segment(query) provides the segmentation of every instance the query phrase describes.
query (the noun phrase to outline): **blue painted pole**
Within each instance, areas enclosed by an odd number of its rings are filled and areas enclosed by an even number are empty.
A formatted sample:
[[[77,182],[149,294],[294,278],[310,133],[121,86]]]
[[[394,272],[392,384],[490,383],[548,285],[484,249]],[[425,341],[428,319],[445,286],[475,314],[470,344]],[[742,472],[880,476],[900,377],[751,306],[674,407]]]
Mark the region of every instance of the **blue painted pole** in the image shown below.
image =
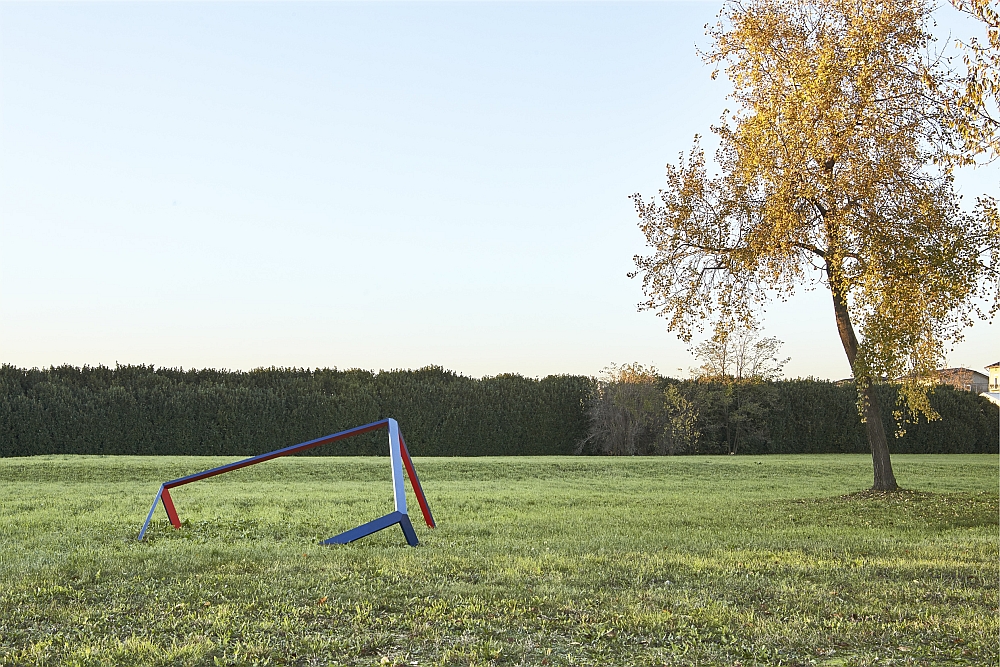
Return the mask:
[[[155,496],[151,507],[137,539],[140,541],[143,539],[144,535],[148,528],[157,505],[159,502],[164,488],[162,484]]]
[[[347,544],[399,523],[409,546],[418,546],[418,539],[407,514],[395,511],[389,514],[337,535],[321,542],[325,545],[338,544]]]

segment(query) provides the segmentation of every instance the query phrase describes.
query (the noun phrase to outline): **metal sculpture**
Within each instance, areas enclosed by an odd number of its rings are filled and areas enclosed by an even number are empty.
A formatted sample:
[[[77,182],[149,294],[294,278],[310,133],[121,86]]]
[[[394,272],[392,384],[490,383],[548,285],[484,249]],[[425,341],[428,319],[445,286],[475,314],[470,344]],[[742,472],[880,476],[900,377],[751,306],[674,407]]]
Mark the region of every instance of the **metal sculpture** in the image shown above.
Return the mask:
[[[389,418],[305,442],[162,483],[154,498],[152,505],[138,537],[139,541],[143,540],[157,505],[161,502],[172,525],[177,529],[182,526],[169,491],[173,488],[273,459],[292,454],[343,439],[384,428],[388,429],[389,448],[395,509],[391,513],[325,540],[322,544],[346,544],[398,523],[409,546],[418,545],[418,539],[408,516],[403,475],[404,467],[426,523],[431,528],[437,527],[432,515],[396,420]]]

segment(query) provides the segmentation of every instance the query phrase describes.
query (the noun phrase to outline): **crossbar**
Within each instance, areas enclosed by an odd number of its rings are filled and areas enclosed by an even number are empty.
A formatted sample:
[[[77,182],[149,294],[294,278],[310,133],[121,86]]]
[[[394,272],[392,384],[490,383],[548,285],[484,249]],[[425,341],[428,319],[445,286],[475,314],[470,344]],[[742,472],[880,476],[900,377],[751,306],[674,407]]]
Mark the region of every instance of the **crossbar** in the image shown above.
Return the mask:
[[[256,464],[330,443],[339,440],[388,427],[389,418],[298,444],[273,451],[214,468],[163,483],[164,488],[169,489]]]

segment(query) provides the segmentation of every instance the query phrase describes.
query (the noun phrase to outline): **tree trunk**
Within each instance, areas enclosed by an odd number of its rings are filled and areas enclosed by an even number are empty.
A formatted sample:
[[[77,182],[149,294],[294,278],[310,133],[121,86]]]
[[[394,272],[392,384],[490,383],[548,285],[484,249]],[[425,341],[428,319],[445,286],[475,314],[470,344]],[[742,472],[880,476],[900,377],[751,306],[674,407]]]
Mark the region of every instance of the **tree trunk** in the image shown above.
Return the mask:
[[[733,454],[733,437],[730,416],[730,401],[733,396],[729,393],[731,390],[730,386],[723,389],[724,393],[724,413],[726,441],[728,454]]]
[[[866,431],[872,454],[873,464],[873,491],[898,491],[898,486],[892,468],[882,417],[880,402],[871,384],[869,382],[863,392],[863,397],[865,408]]]
[[[867,436],[872,455],[873,465],[873,491],[898,491],[898,486],[892,468],[882,417],[881,405],[869,379],[859,385],[859,398],[863,401]],[[831,278],[830,283],[834,303],[837,326],[846,353],[853,371],[857,357],[858,343],[846,304],[846,299],[837,281]]]

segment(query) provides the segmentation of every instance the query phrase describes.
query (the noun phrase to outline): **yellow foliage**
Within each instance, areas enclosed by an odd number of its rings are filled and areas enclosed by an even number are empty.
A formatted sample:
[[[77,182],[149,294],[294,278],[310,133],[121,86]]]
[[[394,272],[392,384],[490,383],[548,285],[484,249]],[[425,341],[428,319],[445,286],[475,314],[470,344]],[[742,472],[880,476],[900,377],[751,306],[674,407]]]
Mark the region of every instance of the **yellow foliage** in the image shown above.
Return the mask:
[[[949,0],[954,7],[981,22],[986,32],[985,41],[980,41],[979,36],[959,41],[959,45],[965,52],[963,59],[966,66],[966,74],[955,81],[942,85],[931,76],[934,87],[942,94],[948,107],[957,113],[950,124],[961,133],[965,151],[960,155],[963,162],[972,162],[977,156],[986,153],[991,161],[1000,156],[1000,9],[994,0]],[[996,205],[994,201],[992,210],[996,211]]]
[[[717,128],[719,176],[710,176],[698,137],[691,152],[667,168],[667,182],[657,201],[633,197],[652,255],[635,257],[647,299],[642,305],[667,319],[669,328],[688,340],[709,321],[753,322],[756,309],[774,295],[785,297],[800,285],[825,286],[831,293],[840,336],[863,396],[870,382],[905,376],[902,399],[910,413],[936,417],[927,400],[927,380],[972,320],[996,312],[1000,274],[997,263],[1000,238],[995,205],[970,214],[960,208],[949,168],[963,139],[929,80],[948,75],[925,57],[932,39],[925,29],[931,8],[920,0],[751,0],[727,2],[710,34],[715,44],[704,58],[726,73],[734,86],[735,113],[726,112]],[[982,297],[994,305],[981,311]]]

